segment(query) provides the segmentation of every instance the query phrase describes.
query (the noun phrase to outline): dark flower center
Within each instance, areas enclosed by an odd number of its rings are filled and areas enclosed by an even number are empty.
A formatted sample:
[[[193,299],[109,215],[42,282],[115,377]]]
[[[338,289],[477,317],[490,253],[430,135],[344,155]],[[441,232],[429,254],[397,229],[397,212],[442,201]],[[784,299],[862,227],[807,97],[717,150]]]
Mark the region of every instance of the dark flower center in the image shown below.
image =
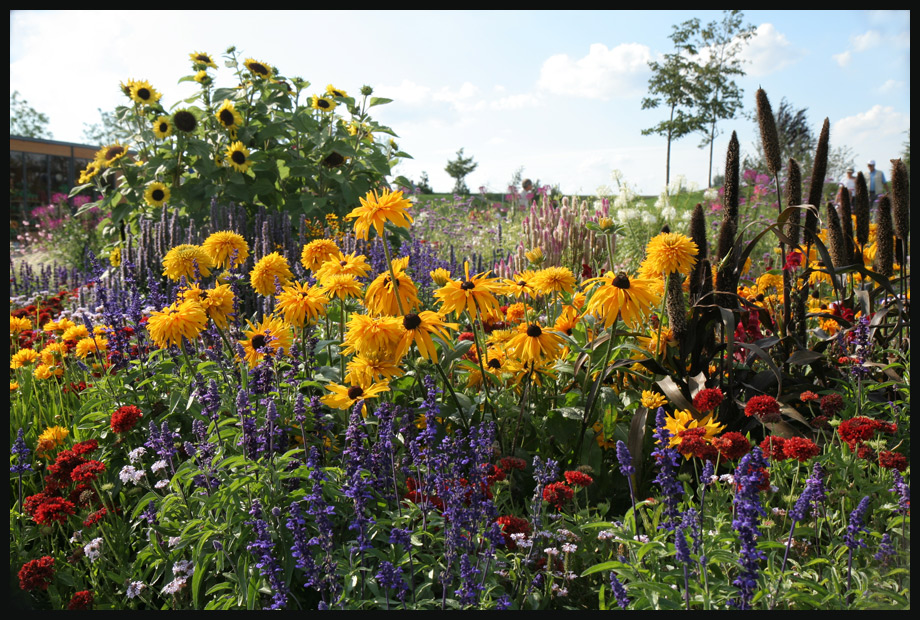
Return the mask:
[[[422,322],[418,314],[412,313],[405,315],[403,322],[404,328],[408,330],[413,330],[419,327]]]
[[[626,273],[621,272],[613,279],[612,284],[616,287],[622,289],[630,289],[630,281]]]
[[[475,288],[475,283],[471,281],[467,280],[464,280],[461,284],[460,288],[463,290],[471,290]]]
[[[246,156],[242,151],[236,150],[231,154],[231,158],[235,164],[241,165],[246,162]]]
[[[333,168],[337,167],[343,164],[345,160],[343,156],[337,152],[333,152],[325,158],[322,162],[326,167]]]
[[[125,149],[121,146],[114,146],[109,148],[106,152],[106,160],[112,160],[124,153]]]
[[[501,368],[501,364],[499,360],[493,358],[493,359],[489,360],[487,366],[492,369],[499,369]]]
[[[527,286],[527,282],[523,279],[518,282],[519,287],[520,286],[523,287]]]
[[[254,73],[262,75],[267,75],[269,72],[265,66],[257,62],[253,62],[248,65],[249,70]]]
[[[159,124],[159,129],[160,133],[165,133],[168,131],[169,127],[168,123],[163,122]]]
[[[176,112],[173,118],[173,121],[176,127],[182,131],[187,132],[193,131],[197,125],[197,120],[193,114],[185,110],[181,110]]]
[[[258,334],[253,337],[251,342],[254,350],[258,350],[262,348],[266,345],[266,337],[262,334]]]
[[[343,260],[341,261],[340,262],[340,266],[345,267],[347,265],[347,261]]]
[[[542,336],[542,329],[538,326],[540,325],[532,324],[528,326],[528,327],[526,332],[527,336],[535,338]]]
[[[347,394],[350,400],[355,400],[359,398],[359,397],[363,395],[363,389],[359,386],[353,386],[348,389]]]
[[[137,96],[141,99],[145,101],[151,98],[151,92],[145,88],[141,88],[137,90]]]
[[[318,99],[317,104],[318,108],[326,109],[330,107],[330,103],[327,100],[323,99]]]
[[[202,63],[206,64],[211,62],[211,58],[206,55],[202,54],[196,56],[196,60]]]
[[[228,127],[234,125],[234,116],[229,109],[225,109],[219,112],[219,119],[221,123]]]
[[[165,192],[161,189],[158,188],[153,190],[151,194],[153,200],[158,202],[164,200],[165,196]]]

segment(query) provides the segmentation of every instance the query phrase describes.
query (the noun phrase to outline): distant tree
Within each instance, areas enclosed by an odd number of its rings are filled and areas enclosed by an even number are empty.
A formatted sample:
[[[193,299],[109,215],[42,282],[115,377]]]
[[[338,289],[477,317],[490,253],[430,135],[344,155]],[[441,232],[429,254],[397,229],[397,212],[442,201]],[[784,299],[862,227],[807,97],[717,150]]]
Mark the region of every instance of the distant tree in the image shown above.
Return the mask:
[[[797,109],[784,97],[780,104],[774,111],[774,116],[781,157],[785,162],[790,157],[795,159],[803,169],[810,170],[812,160],[817,143],[817,139],[809,123],[807,115],[807,108]],[[754,160],[745,161],[745,166],[761,170],[767,168],[764,160],[762,143],[759,139],[756,143]],[[753,122],[757,123],[756,115]]]
[[[839,145],[829,149],[827,167],[826,177],[837,180],[843,177],[848,167],[855,167],[855,153],[852,148],[846,145]]]
[[[416,189],[422,194],[430,194],[434,193],[432,187],[431,189],[429,178],[427,172],[423,171],[421,174],[420,181],[416,185]]]
[[[464,181],[465,177],[476,169],[479,164],[474,162],[472,157],[465,158],[463,155],[464,148],[458,150],[456,159],[449,161],[445,169],[449,176],[455,179],[455,184],[453,190],[455,194],[463,195],[469,193],[469,189]]]
[[[49,117],[31,107],[26,100],[22,99],[17,90],[10,95],[10,135],[37,138],[50,139],[54,136],[48,129]]]
[[[117,142],[124,143],[131,138],[131,132],[126,129],[127,126],[124,121],[116,116],[116,112],[105,112],[101,108],[97,108],[100,115],[100,122],[91,124],[84,122],[83,131],[84,140],[89,144],[103,146]]]
[[[743,91],[734,80],[746,74],[740,54],[756,30],[751,24],[743,25],[743,13],[739,10],[726,10],[721,21],[714,21],[703,27],[690,43],[699,53],[697,79],[699,83],[697,109],[704,122],[702,147],[709,145],[709,177],[711,187],[714,142],[717,135],[717,122],[734,118],[743,107],[742,99]]]
[[[675,51],[665,55],[662,62],[654,61],[648,63],[652,72],[648,87],[649,96],[642,99],[641,109],[655,109],[663,105],[669,110],[669,118],[660,122],[656,125],[642,130],[643,135],[655,134],[666,137],[667,142],[666,163],[666,185],[669,184],[671,145],[673,141],[705,128],[705,119],[695,110],[696,102],[701,99],[700,84],[695,78],[700,67],[691,59],[698,54],[691,40],[699,37],[700,19],[694,18],[672,27],[673,31],[670,37],[675,47]]]

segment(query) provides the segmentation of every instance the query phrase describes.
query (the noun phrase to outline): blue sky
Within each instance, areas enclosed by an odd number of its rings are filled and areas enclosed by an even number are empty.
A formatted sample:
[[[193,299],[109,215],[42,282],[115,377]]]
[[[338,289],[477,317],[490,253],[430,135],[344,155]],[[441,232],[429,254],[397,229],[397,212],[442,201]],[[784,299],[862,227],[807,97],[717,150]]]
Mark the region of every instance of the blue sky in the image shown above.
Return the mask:
[[[436,191],[449,191],[453,182],[443,169],[460,147],[480,165],[466,180],[471,189],[504,190],[516,170],[522,167],[524,176],[560,186],[565,193],[595,193],[600,185],[613,186],[611,171],[619,169],[628,184],[646,194],[657,194],[664,186],[665,140],[640,133],[665,118],[665,110],[640,110],[650,74],[648,62],[672,50],[671,27],[695,16],[705,23],[722,18],[719,11],[492,12],[470,11],[150,12],[146,11],[10,11],[10,88],[50,118],[54,139],[81,142],[84,123],[98,122],[97,108],[112,109],[124,101],[118,83],[130,78],[147,80],[160,92],[167,107],[179,102],[192,86],[176,80],[190,73],[189,52],[204,51],[217,58],[233,44],[245,55],[276,66],[282,74],[307,78],[318,93],[330,82],[356,96],[363,83],[394,102],[374,109],[376,119],[396,130],[400,147],[415,158],[401,163],[395,171],[416,180],[426,170]],[[888,174],[889,159],[901,156],[910,126],[910,11],[746,11],[744,17],[758,32],[744,52],[747,75],[740,79],[746,111],[753,112],[756,88],[764,87],[775,109],[784,96],[797,108],[806,108],[816,135],[825,117],[830,119],[830,146],[851,148],[858,171],[872,158]],[[672,147],[672,171],[705,188],[708,169],[708,149],[699,149],[700,137],[687,136]],[[752,119],[720,122],[713,167],[721,172],[731,131],[737,131],[743,152],[752,152],[760,136]],[[229,85],[232,75],[222,67],[217,84]]]

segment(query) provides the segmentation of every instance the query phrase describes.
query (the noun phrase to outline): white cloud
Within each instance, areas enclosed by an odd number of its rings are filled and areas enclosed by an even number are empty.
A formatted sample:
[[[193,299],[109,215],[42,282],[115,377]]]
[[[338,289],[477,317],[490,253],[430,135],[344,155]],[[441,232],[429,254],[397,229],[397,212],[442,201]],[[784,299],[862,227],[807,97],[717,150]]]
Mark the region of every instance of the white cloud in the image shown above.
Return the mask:
[[[600,43],[590,45],[589,54],[575,61],[565,54],[558,54],[550,57],[543,63],[537,85],[539,89],[558,95],[606,100],[612,97],[633,96],[644,91],[644,80],[636,80],[637,76],[644,77],[648,70],[648,65],[651,55],[648,46],[636,43],[623,43],[611,49]]]
[[[538,97],[531,93],[521,93],[523,94],[510,95],[499,98],[490,103],[489,107],[494,110],[515,110],[525,108],[538,106],[540,102]]]
[[[850,40],[851,46],[854,51],[861,52],[872,48],[880,44],[882,40],[881,34],[876,30],[870,30],[860,35],[851,36]]]
[[[766,75],[784,68],[792,64],[802,57],[802,53],[794,49],[785,35],[781,33],[770,23],[764,23],[757,28],[756,32],[742,52],[741,57],[748,62],[747,74],[757,77]]]
[[[835,54],[832,56],[839,66],[844,67],[848,66],[852,59],[852,55],[850,51],[846,51],[839,54]]]
[[[910,125],[910,115],[898,112],[891,106],[884,106],[877,104],[868,110],[849,117],[842,118],[832,125],[832,142],[850,145],[867,144],[871,145],[872,141],[902,135]]]
[[[897,92],[903,90],[905,86],[905,82],[898,80],[890,79],[883,83],[878,89],[880,93],[888,93]]]

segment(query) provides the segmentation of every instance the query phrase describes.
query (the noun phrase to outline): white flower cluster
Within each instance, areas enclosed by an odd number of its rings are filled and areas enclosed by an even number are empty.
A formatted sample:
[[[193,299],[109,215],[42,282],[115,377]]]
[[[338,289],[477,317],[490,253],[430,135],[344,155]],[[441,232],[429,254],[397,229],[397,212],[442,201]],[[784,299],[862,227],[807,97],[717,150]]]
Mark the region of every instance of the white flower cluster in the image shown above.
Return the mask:
[[[84,552],[86,557],[93,563],[101,556],[101,547],[104,539],[100,537],[92,540],[91,542],[84,546]]]

